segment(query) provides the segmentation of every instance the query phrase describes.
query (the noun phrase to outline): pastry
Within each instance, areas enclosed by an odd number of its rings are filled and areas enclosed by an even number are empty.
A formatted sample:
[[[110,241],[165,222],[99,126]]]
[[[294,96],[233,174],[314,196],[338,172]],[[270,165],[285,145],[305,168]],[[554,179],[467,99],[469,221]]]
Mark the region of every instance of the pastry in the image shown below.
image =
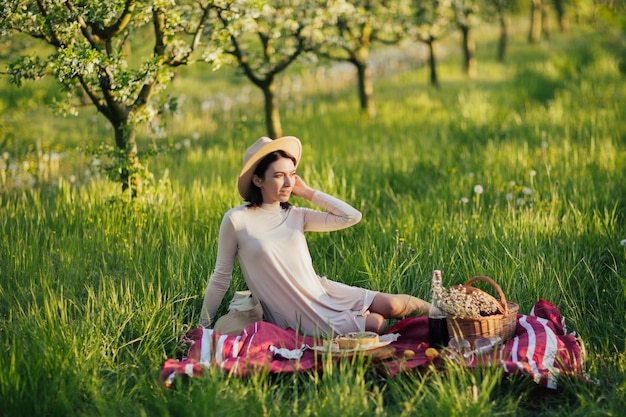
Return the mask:
[[[369,331],[365,331],[363,332],[353,332],[349,333],[339,336],[335,339],[335,342],[340,349],[353,349],[366,347],[369,345],[373,345],[379,343],[379,336],[377,333]]]

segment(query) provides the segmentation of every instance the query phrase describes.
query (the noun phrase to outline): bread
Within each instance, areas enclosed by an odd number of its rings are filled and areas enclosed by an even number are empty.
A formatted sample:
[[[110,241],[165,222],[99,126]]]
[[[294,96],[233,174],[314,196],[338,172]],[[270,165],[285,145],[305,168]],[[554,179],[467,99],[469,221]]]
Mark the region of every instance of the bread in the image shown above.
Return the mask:
[[[342,335],[335,338],[335,343],[338,345],[339,349],[354,349],[360,347],[364,347],[375,344],[379,343],[379,336],[377,333],[369,331],[365,331],[363,332],[353,332]]]

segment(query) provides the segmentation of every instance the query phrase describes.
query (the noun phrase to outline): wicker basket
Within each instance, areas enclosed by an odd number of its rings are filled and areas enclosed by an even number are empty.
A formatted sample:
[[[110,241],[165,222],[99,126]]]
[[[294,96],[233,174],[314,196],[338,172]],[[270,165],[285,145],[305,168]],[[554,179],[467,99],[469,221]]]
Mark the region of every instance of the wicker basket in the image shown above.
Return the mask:
[[[494,337],[499,336],[503,342],[513,337],[516,328],[519,305],[508,301],[499,285],[489,277],[479,276],[469,279],[463,286],[470,289],[471,284],[477,281],[483,281],[489,283],[497,292],[500,298],[500,302],[502,309],[502,313],[478,318],[463,318],[447,315],[447,324],[450,337],[467,339],[472,345],[474,340],[481,337]]]

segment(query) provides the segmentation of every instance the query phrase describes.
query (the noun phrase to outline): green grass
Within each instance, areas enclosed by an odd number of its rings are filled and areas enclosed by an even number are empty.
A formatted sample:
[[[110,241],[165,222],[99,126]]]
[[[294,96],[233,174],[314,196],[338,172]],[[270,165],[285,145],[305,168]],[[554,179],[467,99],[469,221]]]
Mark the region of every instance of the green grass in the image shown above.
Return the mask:
[[[556,304],[566,318],[567,330],[577,332],[587,352],[585,370],[598,386],[562,379],[560,391],[544,390],[525,377],[506,378],[499,370],[472,371],[452,366],[444,373],[426,369],[385,380],[362,363],[325,364],[322,373],[229,378],[212,369],[205,378],[180,382],[171,390],[158,385],[157,376],[163,361],[180,353],[177,339],[184,325],[197,322],[205,286],[214,264],[219,223],[224,210],[240,202],[234,185],[244,148],[265,132],[261,109],[254,103],[226,114],[201,112],[199,104],[214,94],[192,77],[172,87],[183,90],[187,98],[178,114],[169,118],[162,140],[141,131],[143,144],[154,141],[173,148],[149,161],[157,183],[145,196],[129,204],[119,197],[118,186],[103,179],[76,146],[114,140],[103,122],[88,114],[79,119],[57,119],[37,106],[23,104],[21,115],[2,113],[3,119],[21,117],[21,121],[4,127],[5,164],[0,176],[0,414],[9,416],[122,415],[367,415],[545,415],[554,416],[621,415],[626,404],[626,248],[619,244],[626,236],[626,124],[623,119],[626,88],[611,33],[578,28],[568,34],[555,34],[548,44],[528,45],[522,32],[511,39],[508,63],[495,63],[495,40],[490,32],[482,35],[479,45],[479,79],[465,81],[454,55],[440,62],[441,90],[429,88],[425,68],[375,80],[378,117],[370,122],[356,113],[357,99],[353,86],[291,99],[282,112],[285,133],[302,137],[305,151],[299,172],[309,184],[354,203],[364,214],[362,223],[345,231],[308,236],[317,272],[338,280],[383,291],[406,292],[427,298],[431,269],[442,268],[446,285],[458,284],[475,275],[491,275],[524,313],[541,297]],[[15,103],[24,103],[28,94],[10,90]],[[241,274],[236,270],[231,291],[243,287]]]

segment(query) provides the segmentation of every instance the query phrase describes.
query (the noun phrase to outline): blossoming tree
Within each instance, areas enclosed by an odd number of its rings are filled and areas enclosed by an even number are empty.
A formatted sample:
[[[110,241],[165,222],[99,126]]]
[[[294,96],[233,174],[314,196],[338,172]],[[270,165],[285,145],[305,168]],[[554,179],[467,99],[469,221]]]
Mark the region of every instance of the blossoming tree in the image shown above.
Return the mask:
[[[475,78],[477,75],[477,63],[475,53],[475,43],[472,29],[478,24],[480,7],[480,1],[476,0],[453,0],[452,5],[455,16],[456,24],[462,35],[463,63],[463,69],[466,75],[470,78]]]
[[[430,82],[433,87],[439,87],[436,62],[435,43],[449,33],[451,29],[451,23],[454,18],[454,10],[452,7],[452,0],[436,0],[431,2],[414,2],[412,16],[412,21],[408,28],[411,37],[416,40],[425,43],[429,52]]]
[[[333,8],[343,0],[290,0],[277,2],[238,0],[222,0],[213,2],[211,6],[216,12],[221,23],[220,36],[229,43],[214,55],[220,59],[227,56],[231,60],[223,59],[225,63],[234,63],[253,84],[262,90],[264,98],[265,116],[267,135],[272,138],[282,136],[282,131],[276,82],[277,76],[300,58],[307,56],[314,58],[311,52],[322,39],[323,34],[322,29],[333,22]]]
[[[318,47],[317,54],[336,60],[348,61],[356,67],[358,79],[358,91],[361,110],[373,118],[376,113],[373,95],[373,83],[369,66],[370,50],[373,43],[396,44],[406,37],[405,28],[402,24],[402,18],[409,14],[409,0],[398,0],[394,1],[380,0],[362,0],[358,1],[346,2],[335,10],[337,21],[335,25],[329,25],[323,43]]]
[[[13,83],[19,86],[26,80],[33,80],[52,75],[67,93],[68,99],[58,107],[64,114],[74,114],[85,98],[112,124],[115,138],[114,167],[122,188],[136,195],[141,192],[142,183],[146,170],[140,158],[135,131],[138,124],[153,119],[158,111],[160,94],[172,79],[176,66],[187,64],[194,50],[199,46],[209,15],[209,9],[199,2],[191,1],[176,2],[172,0],[6,0],[0,8],[0,38],[24,35],[53,47],[44,50],[51,51],[38,56],[20,55],[8,65],[7,71]],[[140,44],[151,48],[144,53],[132,48]]]

